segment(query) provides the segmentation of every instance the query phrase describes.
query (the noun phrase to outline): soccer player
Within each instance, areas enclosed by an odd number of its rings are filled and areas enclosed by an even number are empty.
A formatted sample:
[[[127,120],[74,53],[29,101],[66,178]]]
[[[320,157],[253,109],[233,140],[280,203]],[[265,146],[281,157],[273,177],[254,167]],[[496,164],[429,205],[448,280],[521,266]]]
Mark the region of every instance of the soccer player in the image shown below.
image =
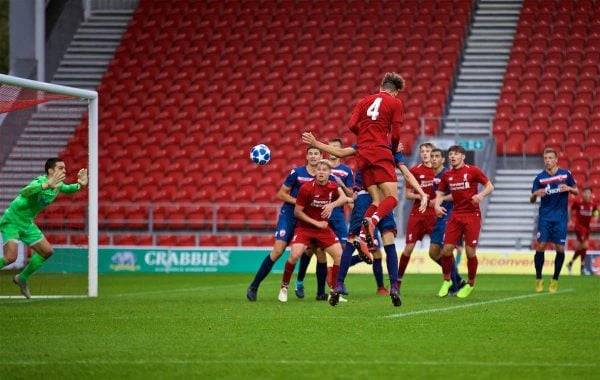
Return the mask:
[[[464,236],[465,250],[467,256],[468,284],[461,288],[456,295],[459,298],[467,298],[473,290],[477,271],[478,261],[476,254],[476,249],[481,227],[481,213],[479,205],[483,198],[491,193],[494,189],[490,179],[476,166],[464,163],[466,152],[461,145],[453,145],[448,149],[451,168],[442,175],[439,183],[434,206],[437,215],[441,217],[449,212],[441,205],[448,189],[453,200],[453,209],[446,226],[441,259],[444,281],[437,296],[446,297],[452,285],[451,276],[452,265],[454,261],[453,252],[461,237]],[[481,192],[478,192],[478,183],[484,186]]]
[[[398,203],[397,194],[397,181],[393,153],[389,148],[391,134],[391,145],[395,150],[400,141],[400,128],[402,123],[403,107],[403,102],[395,97],[404,87],[404,80],[398,73],[386,73],[382,81],[379,93],[367,96],[358,102],[353,111],[349,123],[349,127],[352,132],[357,135],[357,149],[356,156],[358,167],[362,172],[364,184],[372,198],[373,202],[366,211],[362,231],[367,244],[371,249],[374,245],[373,238],[374,228],[387,214],[391,213]],[[380,190],[383,196],[381,200]],[[363,239],[359,235],[359,240]]]
[[[436,216],[433,207],[433,201],[435,197],[434,184],[435,171],[432,167],[431,158],[431,152],[434,147],[433,143],[425,142],[419,145],[419,153],[421,162],[409,169],[419,183],[420,187],[427,195],[430,201],[424,213],[419,211],[420,203],[422,196],[414,191],[411,187],[407,186],[405,190],[405,196],[407,200],[413,200],[414,202],[407,224],[406,241],[405,247],[400,257],[398,273],[399,287],[401,287],[404,274],[417,241],[421,241],[426,234],[431,235],[436,222]]]
[[[331,172],[336,181],[347,197],[352,197],[353,193],[354,175],[352,169],[341,162],[340,158],[329,153],[328,158],[333,166]],[[344,206],[335,208],[329,220],[330,225],[344,247],[348,240],[348,226],[345,219],[344,210]],[[306,252],[300,259],[300,263],[297,278],[295,285],[295,293],[298,298],[304,298],[304,286],[303,281],[312,256],[312,250]],[[342,147],[342,140],[339,138],[333,138],[328,140],[328,145],[340,148]],[[327,267],[328,279],[331,273],[331,267]]]
[[[320,160],[317,166],[316,177],[314,181],[302,185],[297,195],[294,214],[298,221],[292,242],[290,256],[286,262],[278,298],[280,302],[288,302],[288,285],[296,263],[307,247],[314,245],[329,254],[333,260],[332,274],[337,278],[342,250],[339,240],[330,226],[328,220],[331,216],[334,208],[343,206],[347,202],[347,198],[342,190],[335,181],[328,179],[331,173],[332,165],[328,160]]]
[[[590,223],[593,216],[597,218],[599,213],[597,204],[591,200],[592,196],[592,189],[589,187],[584,187],[582,195],[582,199],[574,202],[569,210],[570,212],[569,219],[571,219],[571,215],[575,215],[575,230],[576,238],[575,253],[572,259],[567,264],[568,273],[571,274],[573,262],[580,256],[581,274],[590,274],[585,268],[585,259],[590,233]]]
[[[257,297],[257,292],[260,284],[270,272],[275,262],[284,252],[292,238],[294,229],[296,225],[296,219],[294,216],[294,210],[297,194],[300,188],[303,184],[314,180],[316,173],[317,165],[322,158],[322,153],[317,147],[308,146],[306,158],[308,164],[293,168],[278,191],[277,197],[284,202],[280,210],[275,235],[276,240],[272,250],[264,259],[252,282],[247,289],[247,299],[252,302],[256,301]],[[324,285],[326,278],[327,266],[326,261],[317,263],[317,274],[318,282],[321,277]],[[324,300],[327,300],[326,294]]]
[[[440,217],[436,217],[436,221],[433,229],[430,235],[429,257],[441,267],[441,254],[444,235],[449,217],[453,206],[450,191],[447,189],[441,206],[445,208],[447,214]],[[442,176],[448,169],[444,166],[445,158],[441,149],[434,147],[431,151],[431,166],[435,174],[433,181],[433,190],[437,191]],[[466,282],[462,279],[457,270],[458,260],[453,261],[451,271],[452,286],[449,292],[450,295],[455,295],[459,289],[466,285]],[[460,243],[456,247],[460,253]],[[399,281],[403,280],[399,272]],[[431,201],[433,211],[434,200]],[[402,259],[400,266],[402,268]]]
[[[63,158],[49,158],[45,164],[45,174],[34,179],[26,186],[20,190],[19,195],[12,201],[0,220],[0,230],[4,244],[3,251],[4,257],[0,259],[0,269],[16,260],[18,252],[18,239],[30,246],[35,252],[24,269],[18,274],[13,277],[13,282],[19,287],[22,294],[27,298],[31,297],[27,282],[32,274],[42,266],[45,261],[53,254],[53,248],[34,221],[36,215],[56,199],[59,193],[72,194],[87,186],[88,182],[87,169],[79,169],[77,183],[67,185],[63,182],[66,176],[66,168]]]
[[[568,194],[578,195],[578,189],[575,181],[570,171],[558,167],[558,161],[557,152],[551,148],[546,148],[543,153],[545,170],[539,173],[533,181],[530,202],[534,204],[539,196],[541,200],[539,210],[537,239],[539,244],[534,257],[536,276],[536,282],[535,289],[538,293],[543,291],[542,271],[545,258],[546,243],[551,242],[555,245],[556,253],[554,272],[549,288],[549,292],[556,292],[558,288],[558,280],[565,256],[564,249],[567,233],[568,211]]]
[[[354,237],[360,232],[364,213],[371,204],[372,200],[369,194],[360,192],[355,200],[350,223],[350,240],[354,240],[354,246],[347,244],[343,250],[341,263],[334,294],[329,301],[331,305],[335,306],[344,287],[344,281],[350,266],[354,263],[352,254],[355,248],[359,253],[359,255],[364,261],[373,263],[375,276],[379,285],[379,271],[382,277],[381,261],[374,260],[365,244]],[[395,306],[400,306],[401,302],[398,292],[397,270],[398,266],[397,250],[395,245],[396,225],[392,214],[388,214],[377,226],[382,236],[382,240],[386,254],[386,262],[390,279],[390,296]],[[340,157],[346,157],[356,154],[357,146],[338,148],[328,146],[318,140],[309,132],[304,132],[301,139],[309,145],[318,147],[324,151]],[[403,154],[399,151],[394,154],[394,159],[407,182],[418,192],[423,196],[420,211],[424,211],[427,205],[427,196],[420,187],[417,181],[405,165]],[[355,186],[362,184],[360,169],[356,174]]]

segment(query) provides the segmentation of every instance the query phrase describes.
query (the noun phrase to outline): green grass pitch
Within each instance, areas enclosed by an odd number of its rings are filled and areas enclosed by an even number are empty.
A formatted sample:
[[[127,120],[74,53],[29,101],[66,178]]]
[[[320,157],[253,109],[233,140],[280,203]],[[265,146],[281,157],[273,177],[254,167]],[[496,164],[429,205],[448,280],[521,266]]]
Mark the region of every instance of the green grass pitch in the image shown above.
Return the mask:
[[[385,379],[393,378],[500,379],[540,379],[595,378],[600,368],[598,354],[600,346],[600,277],[562,276],[558,294],[534,293],[534,276],[480,275],[471,297],[462,300],[452,297],[441,299],[436,296],[441,280],[439,275],[406,275],[402,292],[403,306],[395,309],[387,296],[376,296],[372,275],[352,275],[348,278],[349,302],[334,307],[314,300],[315,276],[306,277],[307,297],[303,300],[296,299],[291,288],[288,304],[277,302],[279,274],[271,274],[262,284],[256,304],[245,300],[245,290],[253,275],[160,275],[100,275],[100,297],[93,299],[0,299],[0,379],[164,378],[201,379],[233,378],[238,379]]]

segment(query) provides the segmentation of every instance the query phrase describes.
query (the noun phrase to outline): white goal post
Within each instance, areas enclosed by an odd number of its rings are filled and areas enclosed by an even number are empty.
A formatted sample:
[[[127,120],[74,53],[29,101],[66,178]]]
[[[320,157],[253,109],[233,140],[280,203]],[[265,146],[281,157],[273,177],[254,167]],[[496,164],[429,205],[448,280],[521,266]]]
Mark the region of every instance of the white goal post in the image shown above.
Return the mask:
[[[48,93],[68,96],[81,99],[87,100],[88,106],[88,131],[89,135],[88,142],[88,171],[89,175],[88,196],[88,212],[87,216],[88,234],[88,297],[97,297],[98,293],[98,93],[94,91],[30,80],[12,76],[0,74],[0,85],[7,85],[37,91],[42,91]]]

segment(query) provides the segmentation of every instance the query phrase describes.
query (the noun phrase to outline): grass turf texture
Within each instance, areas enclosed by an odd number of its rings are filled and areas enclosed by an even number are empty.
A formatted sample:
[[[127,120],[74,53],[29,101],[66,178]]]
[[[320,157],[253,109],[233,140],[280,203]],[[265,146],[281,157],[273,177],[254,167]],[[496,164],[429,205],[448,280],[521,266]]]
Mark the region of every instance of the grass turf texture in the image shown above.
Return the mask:
[[[600,368],[597,359],[600,337],[597,324],[600,316],[600,278],[562,276],[557,294],[546,293],[550,278],[545,278],[545,293],[534,294],[534,276],[480,275],[472,295],[463,301],[454,297],[438,298],[436,293],[442,281],[438,275],[407,275],[402,290],[402,307],[394,309],[388,296],[376,296],[372,275],[351,275],[347,282],[350,293],[349,302],[334,307],[314,300],[315,278],[309,275],[305,281],[307,293],[304,300],[296,299],[291,286],[287,305],[277,302],[279,274],[271,274],[260,288],[257,303],[247,302],[244,294],[252,275],[134,275],[100,275],[100,296],[96,299],[0,300],[2,327],[0,335],[0,378],[207,378],[274,378],[386,378],[395,377],[480,379],[485,378],[506,379],[593,378]]]

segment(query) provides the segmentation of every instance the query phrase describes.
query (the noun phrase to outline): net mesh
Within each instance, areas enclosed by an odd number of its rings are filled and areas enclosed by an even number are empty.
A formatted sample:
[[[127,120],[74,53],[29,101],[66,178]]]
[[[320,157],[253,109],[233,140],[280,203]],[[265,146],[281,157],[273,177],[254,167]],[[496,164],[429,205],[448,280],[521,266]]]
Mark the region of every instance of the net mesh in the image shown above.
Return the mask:
[[[67,171],[66,183],[77,183],[77,171],[88,166],[87,117],[87,101],[42,91],[30,90],[7,85],[0,85],[0,214],[4,213],[10,203],[18,194],[20,189],[36,177],[44,174],[44,162],[51,157],[64,158]],[[56,200],[42,211],[34,221],[53,247],[55,253],[29,278],[28,285],[33,296],[83,296],[87,294],[88,252],[88,237],[87,218],[88,212],[87,189],[71,195],[59,194]],[[12,283],[12,277],[28,263],[33,250],[20,243],[18,261],[0,271],[0,297],[20,297],[19,289]],[[44,107],[34,107],[44,102]]]
[[[35,105],[57,100],[66,99],[71,97],[67,95],[61,95],[37,90],[27,89],[5,84],[1,84],[0,87],[0,114],[31,107]]]

